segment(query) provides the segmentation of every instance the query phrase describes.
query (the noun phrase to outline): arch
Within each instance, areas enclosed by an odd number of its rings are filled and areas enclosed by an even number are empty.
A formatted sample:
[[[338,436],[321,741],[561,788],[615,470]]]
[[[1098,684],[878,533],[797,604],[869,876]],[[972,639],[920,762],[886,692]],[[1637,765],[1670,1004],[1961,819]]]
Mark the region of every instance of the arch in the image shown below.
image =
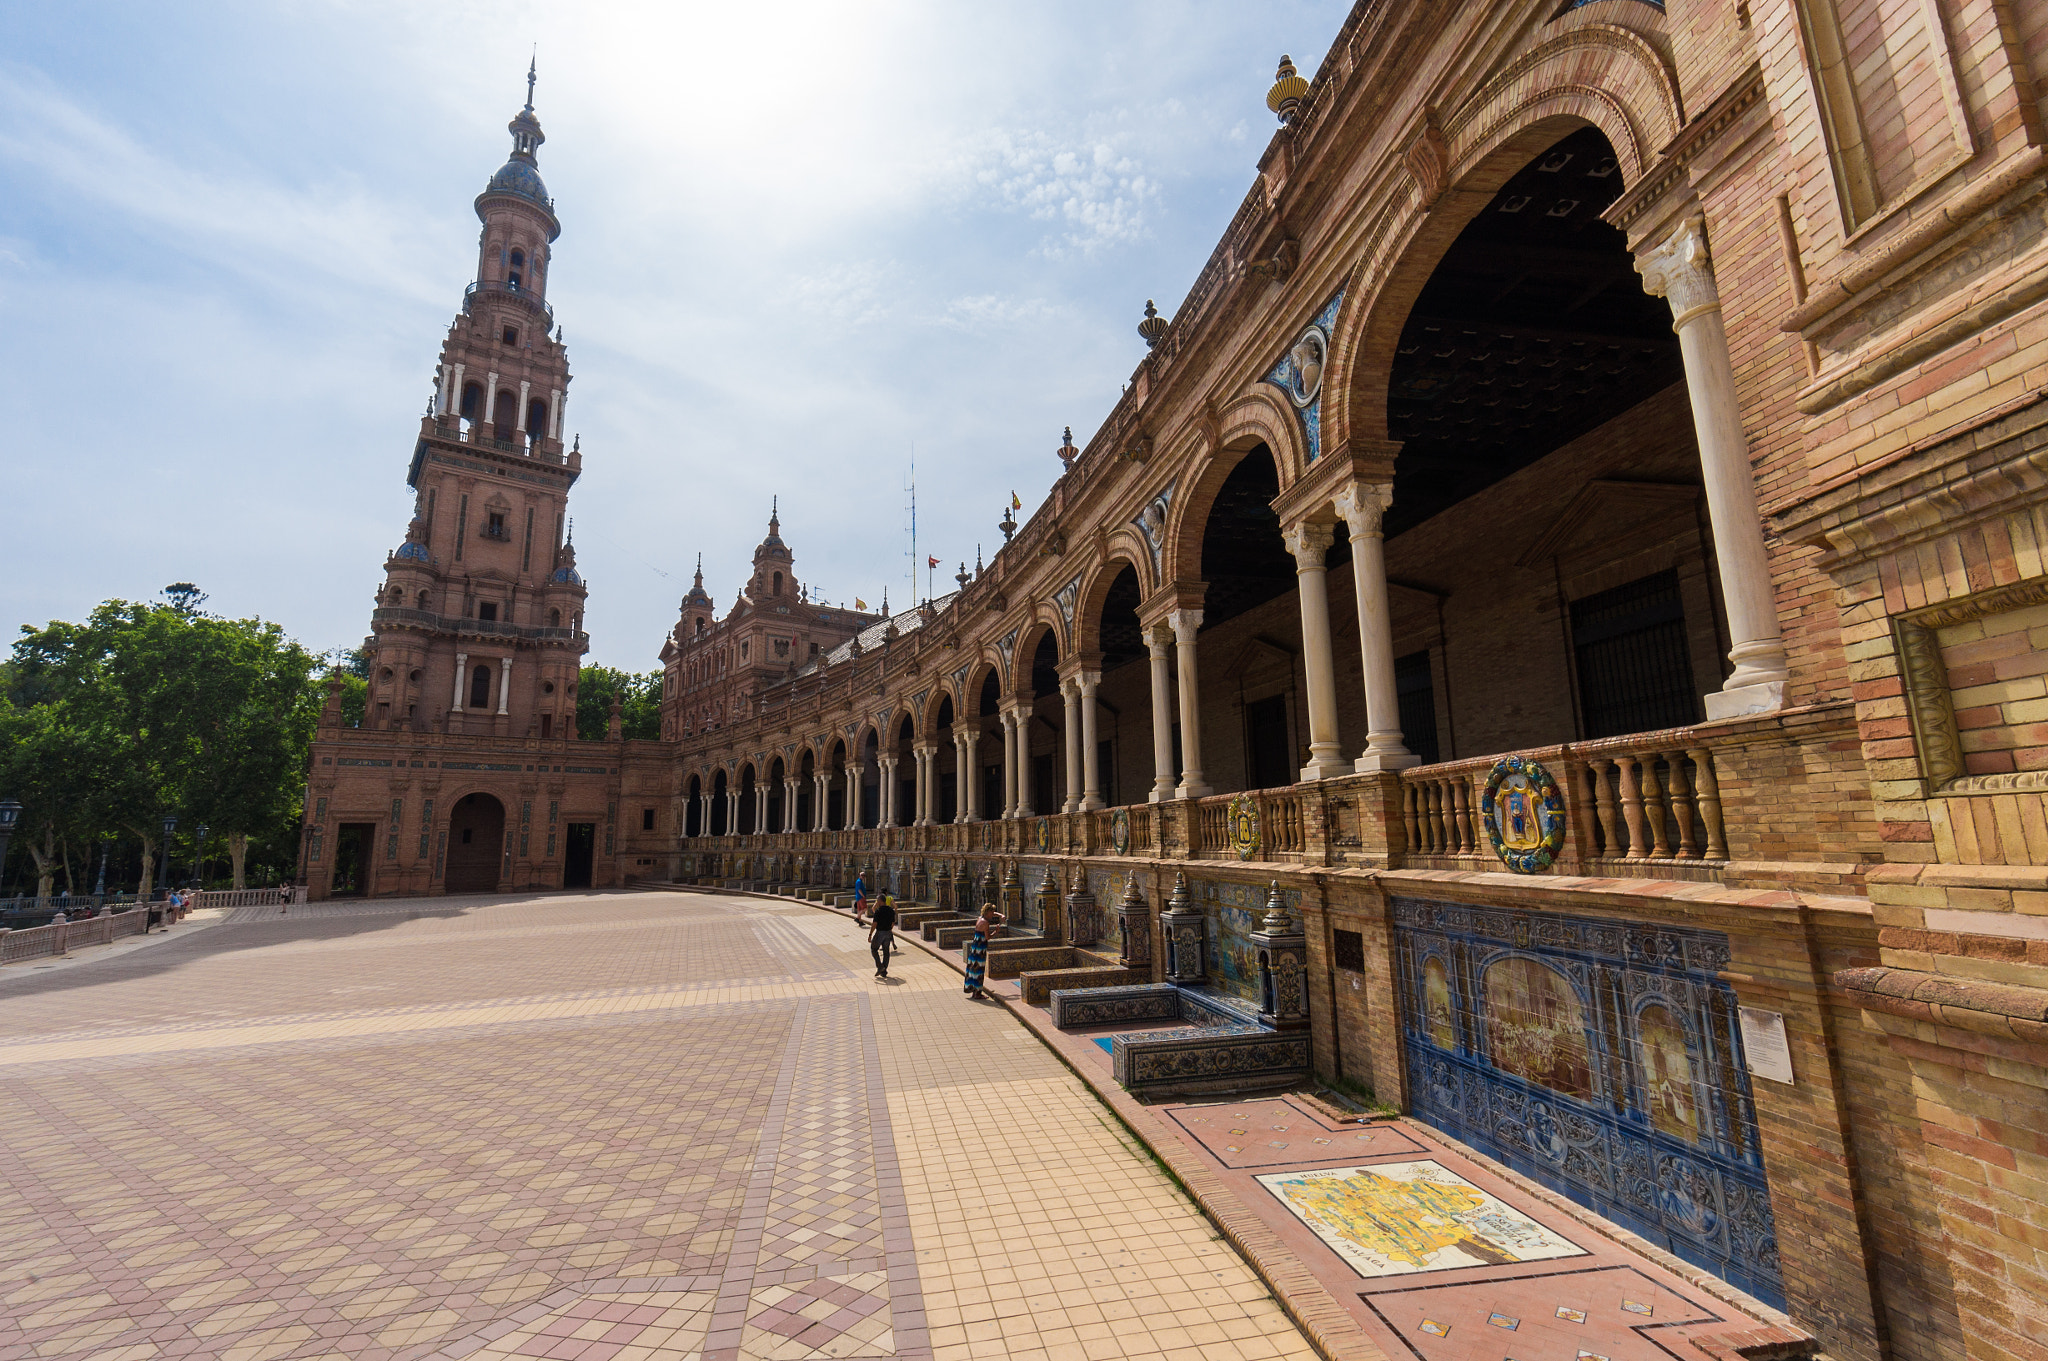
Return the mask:
[[[995,687],[995,705],[999,707],[1002,696],[1002,676],[996,661],[985,656],[975,660],[969,667],[962,690],[963,702],[957,711],[971,718],[985,716],[996,711],[990,705],[988,690],[992,680]]]
[[[1675,79],[1655,49],[1637,33],[1591,16],[1568,14],[1556,22],[1554,34],[1514,60],[1444,120],[1434,137],[1423,133],[1408,153],[1411,167],[1419,167],[1420,194],[1391,201],[1363,234],[1367,245],[1353,268],[1345,306],[1337,319],[1325,374],[1322,416],[1325,447],[1369,447],[1388,440],[1386,387],[1396,344],[1416,297],[1453,241],[1507,179],[1546,148],[1579,126],[1598,126],[1614,149],[1624,183],[1631,186],[1682,125],[1681,100]]]
[[[1085,580],[1076,602],[1073,655],[1099,654],[1102,610],[1113,585],[1126,570],[1132,572],[1138,580],[1140,597],[1148,593],[1145,588],[1145,568],[1142,560],[1147,554],[1111,553]]]
[[[712,781],[711,835],[725,835],[730,831],[727,814],[727,795],[729,791],[727,770],[721,766],[714,773]]]
[[[1295,416],[1284,408],[1276,392],[1255,391],[1231,407],[1226,413],[1217,444],[1203,453],[1185,474],[1170,515],[1164,553],[1164,584],[1199,582],[1202,541],[1213,505],[1226,480],[1248,453],[1263,445],[1272,456],[1282,494],[1298,478],[1304,465]],[[1332,447],[1326,430],[1324,447]]]
[[[462,419],[479,420],[482,416],[485,388],[481,382],[471,380],[464,383],[458,406],[458,414]]]
[[[1007,689],[1010,694],[1029,697],[1034,694],[1033,680],[1034,664],[1038,651],[1049,635],[1056,661],[1060,659],[1062,652],[1057,616],[1047,609],[1035,612],[1020,632],[1011,663]]]
[[[492,704],[491,687],[492,673],[490,667],[484,664],[477,664],[470,669],[470,690],[467,707],[472,710],[488,711],[496,706]]]
[[[503,854],[506,843],[506,806],[494,795],[478,789],[459,795],[448,807],[448,847],[443,886],[448,893],[491,892],[499,887]]]

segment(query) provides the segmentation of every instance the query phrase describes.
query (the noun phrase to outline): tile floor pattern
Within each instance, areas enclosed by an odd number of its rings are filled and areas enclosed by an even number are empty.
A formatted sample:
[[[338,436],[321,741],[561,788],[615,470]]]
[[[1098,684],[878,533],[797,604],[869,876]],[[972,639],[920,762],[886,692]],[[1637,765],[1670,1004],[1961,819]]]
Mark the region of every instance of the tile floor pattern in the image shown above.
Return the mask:
[[[915,950],[898,956],[890,984],[877,984],[857,927],[801,906],[690,895],[637,894],[353,905],[237,914],[203,932],[55,971],[0,971],[0,1358],[556,1357],[578,1361],[843,1357],[1310,1357],[1310,1350],[1251,1272],[1067,1070],[998,1008],[963,1001],[955,974]]]

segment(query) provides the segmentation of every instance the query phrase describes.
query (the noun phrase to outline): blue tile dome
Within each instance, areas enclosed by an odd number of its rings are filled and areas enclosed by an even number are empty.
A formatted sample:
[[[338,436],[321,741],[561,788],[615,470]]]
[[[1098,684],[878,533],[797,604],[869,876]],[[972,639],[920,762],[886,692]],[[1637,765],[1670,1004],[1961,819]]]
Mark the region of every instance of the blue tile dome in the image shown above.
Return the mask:
[[[393,556],[397,559],[431,562],[432,555],[424,544],[409,540],[399,546]]]
[[[552,580],[557,583],[580,585],[584,582],[574,568],[565,566],[557,569],[552,576]]]
[[[525,198],[544,208],[550,207],[546,187],[535,166],[527,160],[516,157],[507,162],[489,181],[485,193],[509,193]]]

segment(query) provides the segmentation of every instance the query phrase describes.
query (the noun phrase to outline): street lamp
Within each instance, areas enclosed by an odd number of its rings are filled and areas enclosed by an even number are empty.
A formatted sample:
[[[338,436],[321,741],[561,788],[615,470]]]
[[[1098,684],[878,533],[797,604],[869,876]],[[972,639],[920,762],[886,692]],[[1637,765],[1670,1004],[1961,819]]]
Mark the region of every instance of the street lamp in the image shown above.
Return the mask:
[[[192,883],[194,888],[203,891],[202,873],[203,849],[209,830],[208,826],[202,823],[196,827],[195,852]]]
[[[0,799],[0,874],[4,874],[7,851],[11,836],[18,822],[23,807],[16,799]]]
[[[164,888],[169,890],[170,869],[171,839],[176,827],[178,819],[175,815],[167,815],[162,819],[163,843],[162,863],[164,868]]]

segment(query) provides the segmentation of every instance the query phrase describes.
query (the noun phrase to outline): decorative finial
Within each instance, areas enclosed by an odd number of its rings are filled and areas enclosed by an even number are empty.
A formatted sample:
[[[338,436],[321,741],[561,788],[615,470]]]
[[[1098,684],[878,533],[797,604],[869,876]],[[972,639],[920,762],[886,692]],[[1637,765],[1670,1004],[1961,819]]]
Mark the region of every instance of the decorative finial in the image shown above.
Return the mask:
[[[1063,445],[1056,451],[1061,459],[1064,467],[1070,467],[1081,451],[1073,443],[1071,426],[1067,426],[1063,432]]]
[[[779,494],[771,497],[771,518],[769,524],[769,531],[771,536],[779,535]]]
[[[977,556],[974,577],[978,580],[983,573],[982,546],[977,542]]]
[[[1138,332],[1145,341],[1149,350],[1155,348],[1168,329],[1169,324],[1167,320],[1159,316],[1153,301],[1148,299],[1145,306],[1144,319],[1137,327]]]
[[[694,584],[696,588],[701,589],[702,585],[702,556],[700,551],[697,555],[695,572],[694,577]]]
[[[527,78],[528,91],[525,106],[525,112],[531,113],[533,109],[533,98],[534,88],[537,77],[537,45],[536,43],[530,62]]]
[[[1006,505],[1003,517],[998,526],[1003,534],[1006,544],[1010,542],[1017,526],[1011,508]]]
[[[1261,926],[1264,931],[1271,934],[1285,934],[1292,929],[1292,919],[1279,880],[1271,880],[1265,916]]]
[[[963,592],[970,578],[963,560],[957,573],[955,579]]]
[[[573,546],[573,517],[568,517],[567,526],[566,542]]]
[[[1309,89],[1309,82],[1299,75],[1289,56],[1283,54],[1277,70],[1275,82],[1269,91],[1266,102],[1283,126],[1291,125],[1300,110],[1302,101]]]

